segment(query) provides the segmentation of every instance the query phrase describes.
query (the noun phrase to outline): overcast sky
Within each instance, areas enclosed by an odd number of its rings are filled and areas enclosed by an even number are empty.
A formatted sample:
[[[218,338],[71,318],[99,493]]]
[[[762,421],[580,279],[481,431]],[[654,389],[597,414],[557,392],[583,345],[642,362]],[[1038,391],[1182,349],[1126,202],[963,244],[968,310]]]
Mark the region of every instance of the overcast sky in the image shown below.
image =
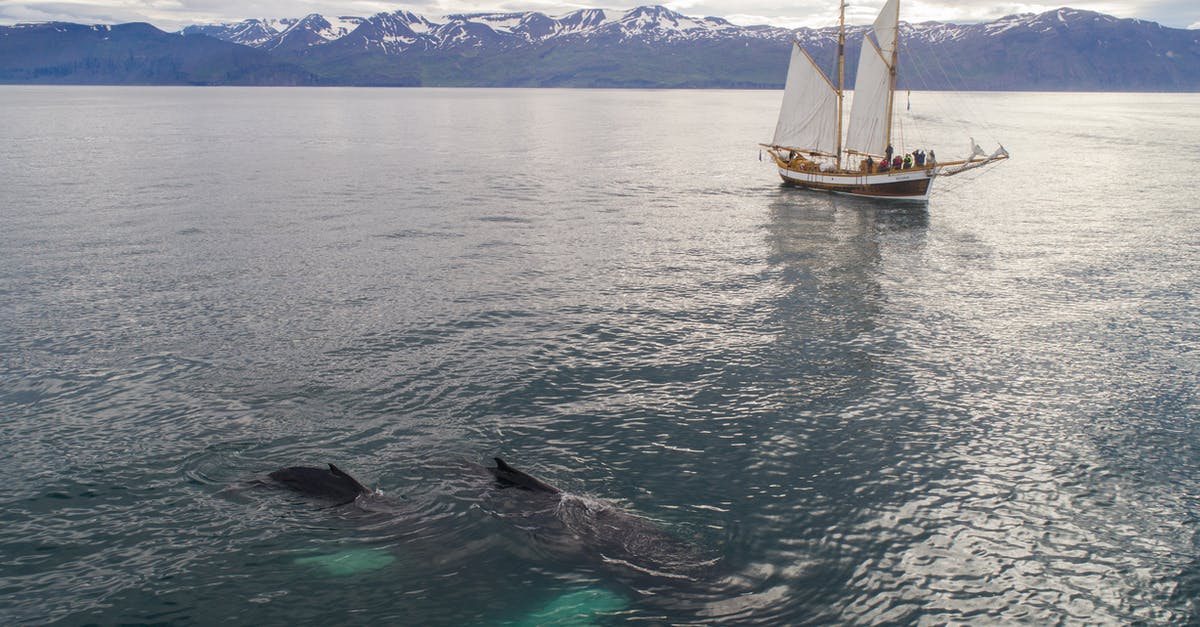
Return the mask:
[[[255,17],[301,17],[307,14],[365,16],[402,9],[432,17],[461,12],[523,11],[534,10],[556,16],[581,8],[600,6],[617,10],[655,3],[651,0],[626,2],[599,0],[593,3],[549,0],[424,0],[400,3],[374,0],[0,0],[0,24],[57,20],[85,23],[116,23],[142,20],[171,31],[188,24],[230,22]],[[998,2],[983,0],[908,0],[902,3],[902,20],[913,22],[932,20],[964,23],[982,21],[1016,13],[1040,12],[1066,6],[1106,13],[1120,17],[1148,19],[1176,28],[1200,28],[1200,0],[1062,0],[1058,3]],[[820,27],[836,23],[837,0],[683,0],[659,2],[672,9],[691,16],[720,16],[740,25],[769,24],[787,27]],[[860,0],[847,8],[847,21],[852,24],[869,23],[885,0]]]

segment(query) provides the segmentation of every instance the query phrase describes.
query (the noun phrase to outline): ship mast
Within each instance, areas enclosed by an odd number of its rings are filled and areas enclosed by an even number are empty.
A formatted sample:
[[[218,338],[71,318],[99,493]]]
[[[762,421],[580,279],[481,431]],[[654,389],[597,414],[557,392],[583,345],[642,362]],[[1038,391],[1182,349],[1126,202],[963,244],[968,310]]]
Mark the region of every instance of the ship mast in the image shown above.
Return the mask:
[[[894,17],[891,21],[893,30],[893,42],[889,66],[889,75],[890,73],[886,125],[886,146],[892,146],[893,115],[895,91],[897,76],[898,50],[900,42],[899,37],[899,0],[896,0],[896,13]]]
[[[843,110],[844,98],[844,59],[845,37],[844,16],[845,0],[840,2],[839,17],[838,60],[838,73],[837,96],[838,100],[837,117],[837,136],[836,161],[837,169],[841,169],[842,163]]]

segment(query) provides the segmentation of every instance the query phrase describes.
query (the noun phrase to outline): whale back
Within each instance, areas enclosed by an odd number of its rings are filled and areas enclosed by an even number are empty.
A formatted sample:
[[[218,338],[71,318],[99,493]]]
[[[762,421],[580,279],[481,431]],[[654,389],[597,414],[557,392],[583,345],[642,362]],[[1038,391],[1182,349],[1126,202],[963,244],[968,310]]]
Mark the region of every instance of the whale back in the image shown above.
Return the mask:
[[[328,468],[300,467],[287,467],[270,473],[269,477],[283,486],[311,497],[334,501],[340,504],[352,502],[360,495],[369,493],[371,491],[347,473],[332,464],[328,464]]]

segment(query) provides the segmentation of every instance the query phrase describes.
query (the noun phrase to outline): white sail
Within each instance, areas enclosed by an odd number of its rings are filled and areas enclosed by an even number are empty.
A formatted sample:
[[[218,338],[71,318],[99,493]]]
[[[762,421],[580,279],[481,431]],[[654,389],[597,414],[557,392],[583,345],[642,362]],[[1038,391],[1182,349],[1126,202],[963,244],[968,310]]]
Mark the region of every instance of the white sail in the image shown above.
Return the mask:
[[[867,34],[864,39],[860,56],[845,146],[847,150],[877,155],[884,154],[888,139],[888,117],[890,113],[890,68],[883,55]]]
[[[890,65],[896,49],[896,39],[898,34],[899,12],[899,0],[888,0],[872,26],[883,57]]]
[[[783,101],[773,141],[774,145],[832,154],[837,151],[837,137],[838,117],[836,88],[798,44],[794,44],[791,56]]]

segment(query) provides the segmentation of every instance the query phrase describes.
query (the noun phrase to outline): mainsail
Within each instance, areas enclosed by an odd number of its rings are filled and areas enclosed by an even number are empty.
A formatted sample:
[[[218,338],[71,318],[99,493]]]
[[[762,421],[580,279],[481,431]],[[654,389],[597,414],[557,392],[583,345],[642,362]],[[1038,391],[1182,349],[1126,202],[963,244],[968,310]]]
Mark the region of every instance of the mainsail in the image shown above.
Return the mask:
[[[848,125],[846,148],[851,151],[876,155],[883,154],[890,141],[894,71],[893,64],[896,57],[896,43],[898,31],[898,0],[889,0],[876,20],[870,33],[864,35],[860,56],[851,111]],[[875,36],[878,46],[871,38],[871,32]]]
[[[774,146],[793,148],[832,155],[836,155],[838,148],[838,101],[836,88],[797,43],[793,45],[783,101],[773,141]]]
[[[869,36],[864,36],[859,62],[847,133],[846,148],[851,151],[876,155],[882,155],[888,142],[888,122],[891,94],[890,66]]]

